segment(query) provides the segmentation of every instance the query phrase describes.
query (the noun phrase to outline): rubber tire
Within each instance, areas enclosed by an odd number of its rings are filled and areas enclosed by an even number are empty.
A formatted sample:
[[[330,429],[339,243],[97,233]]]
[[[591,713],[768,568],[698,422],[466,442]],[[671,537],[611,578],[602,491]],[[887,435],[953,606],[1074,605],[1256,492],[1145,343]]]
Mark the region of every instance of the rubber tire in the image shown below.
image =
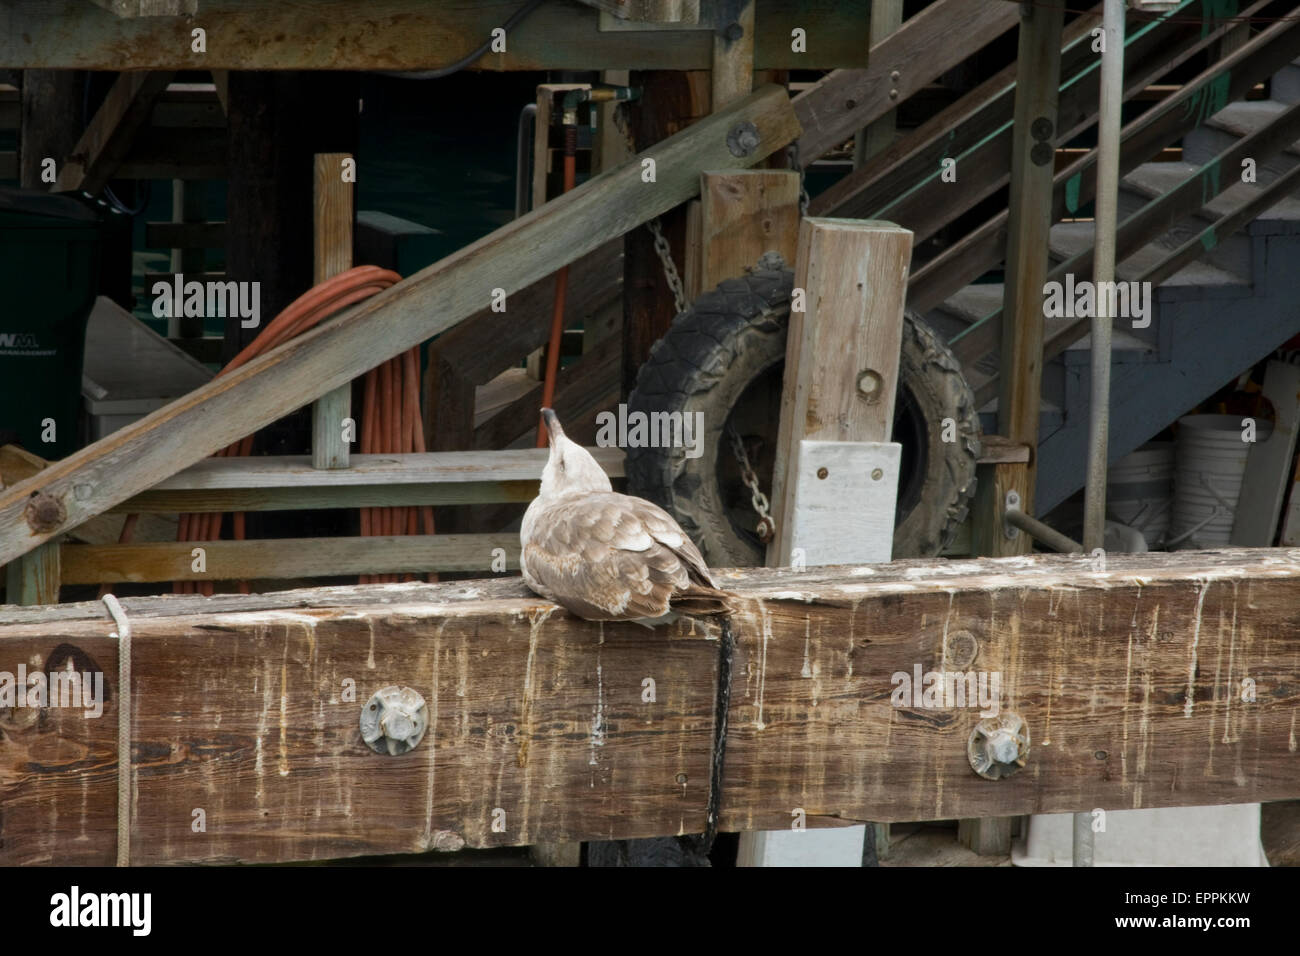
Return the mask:
[[[715,567],[763,565],[763,549],[755,536],[741,535],[728,516],[720,494],[717,456],[733,454],[723,436],[726,421],[749,386],[784,362],[793,274],[789,269],[759,268],[742,277],[725,281],[676,318],[641,369],[628,403],[629,412],[703,412],[703,455],[691,460],[683,448],[628,448],[626,465],[630,492],[654,501],[673,515],[701,549],[707,562]],[[900,511],[896,516],[893,558],[935,557],[951,542],[966,517],[975,489],[975,472],[980,444],[974,397],[955,357],[919,316],[907,314],[900,357],[899,409],[909,406],[924,428],[924,434],[910,450],[904,435],[895,436],[904,446],[904,460],[924,452],[924,475],[914,475],[905,493],[911,505],[904,508],[905,489],[900,485]],[[955,441],[942,442],[943,419],[954,419]],[[774,447],[777,424],[774,414],[764,436]]]

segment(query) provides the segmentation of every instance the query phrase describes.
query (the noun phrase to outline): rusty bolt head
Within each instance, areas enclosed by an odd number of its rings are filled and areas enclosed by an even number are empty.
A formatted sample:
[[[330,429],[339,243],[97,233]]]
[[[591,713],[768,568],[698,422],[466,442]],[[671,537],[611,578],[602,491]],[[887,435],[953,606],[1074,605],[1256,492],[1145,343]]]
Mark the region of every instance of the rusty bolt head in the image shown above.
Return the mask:
[[[51,532],[59,528],[66,520],[66,511],[60,499],[54,497],[43,491],[37,491],[30,496],[25,511],[25,519],[33,532],[39,534]]]
[[[1004,712],[998,716],[981,720],[973,730],[968,741],[968,759],[973,770],[981,777],[991,780],[998,780],[1016,773],[1025,765],[1030,747],[1029,729],[1023,718],[1012,712]]]
[[[397,755],[407,752],[418,746],[428,726],[427,707],[421,695],[411,688],[392,685],[375,692],[361,711],[360,723],[363,740],[376,752]]]

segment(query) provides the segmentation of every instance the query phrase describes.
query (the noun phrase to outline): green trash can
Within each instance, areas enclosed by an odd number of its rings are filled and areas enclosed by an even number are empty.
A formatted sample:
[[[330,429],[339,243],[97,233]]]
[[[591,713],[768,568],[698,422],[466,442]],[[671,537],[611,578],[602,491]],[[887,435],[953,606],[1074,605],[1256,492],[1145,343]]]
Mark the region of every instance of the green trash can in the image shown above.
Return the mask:
[[[0,186],[0,289],[4,290],[0,312],[0,441],[16,441],[29,451],[48,459],[61,458],[80,447],[81,385],[86,327],[99,288],[102,218],[85,204],[69,197]]]

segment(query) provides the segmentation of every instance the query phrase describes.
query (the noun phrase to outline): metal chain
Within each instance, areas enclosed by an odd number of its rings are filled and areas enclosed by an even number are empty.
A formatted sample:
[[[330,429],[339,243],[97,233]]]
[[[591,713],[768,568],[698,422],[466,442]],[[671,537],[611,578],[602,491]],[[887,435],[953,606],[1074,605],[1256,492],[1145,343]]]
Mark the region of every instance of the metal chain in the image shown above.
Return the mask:
[[[742,480],[752,493],[751,504],[760,519],[755,529],[760,540],[766,544],[775,534],[775,523],[770,513],[770,504],[768,498],[760,490],[757,477],[750,463],[740,435],[733,423],[729,421],[726,426],[726,431],[731,443],[733,451],[741,470]]]
[[[670,246],[662,231],[659,218],[655,218],[645,224],[654,237],[654,248],[662,264],[666,282],[673,295],[677,315],[685,312],[688,306],[682,281],[672,258]]]
[[[654,237],[654,250],[661,261],[666,282],[673,296],[676,311],[679,315],[688,308],[683,282],[672,258],[671,248],[663,233],[660,218],[656,217],[645,224]],[[614,115],[615,127],[622,132],[626,141],[629,156],[635,156],[637,152],[634,135],[626,112],[627,108],[626,104],[622,104],[622,109],[616,110]]]
[[[810,202],[810,198],[806,188],[806,179],[805,172],[799,162],[799,153],[797,140],[787,147],[787,154],[791,169],[797,172],[799,176],[799,207],[801,216],[807,217]]]

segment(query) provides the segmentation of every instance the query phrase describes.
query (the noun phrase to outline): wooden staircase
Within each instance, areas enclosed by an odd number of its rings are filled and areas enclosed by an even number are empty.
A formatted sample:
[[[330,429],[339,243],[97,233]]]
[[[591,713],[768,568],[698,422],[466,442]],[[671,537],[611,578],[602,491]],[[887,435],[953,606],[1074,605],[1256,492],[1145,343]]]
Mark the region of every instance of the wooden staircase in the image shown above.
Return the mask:
[[[1126,43],[1125,113],[1117,280],[1150,280],[1154,286],[1150,326],[1115,325],[1109,454],[1112,459],[1133,450],[1300,330],[1296,261],[1300,261],[1300,203],[1288,197],[1300,188],[1300,173],[1285,179],[1300,163],[1300,102],[1300,23],[1270,20],[1251,36],[1236,21],[1191,27],[1200,5],[1186,3],[1161,21],[1131,20]],[[958,220],[1006,184],[1011,144],[1014,64],[970,93],[813,201],[813,213],[891,219],[917,232],[908,299],[949,342],[968,373],[987,433],[996,433],[1001,318],[1005,291],[1000,272],[1007,245],[1007,212],[997,212],[963,235],[953,235]],[[1086,319],[1046,318],[1035,510],[1043,514],[1083,486],[1085,475],[1090,359]],[[1077,280],[1091,279],[1094,223],[1087,216],[1093,193],[1096,150],[1058,155],[1049,246],[1049,281],[1071,272]],[[1096,57],[1087,44],[1095,18],[1085,14],[1066,26],[1062,39],[1057,148],[1096,124]],[[1208,58],[1210,64],[1188,82],[1172,83],[1167,75],[1178,66],[1185,72]],[[941,181],[940,159],[956,158],[958,185]],[[1256,160],[1257,182],[1241,182],[1244,157]],[[1243,3],[1236,17],[1251,16],[1265,5]],[[1267,83],[1270,99],[1245,101]],[[1181,141],[1181,162],[1166,159]]]

